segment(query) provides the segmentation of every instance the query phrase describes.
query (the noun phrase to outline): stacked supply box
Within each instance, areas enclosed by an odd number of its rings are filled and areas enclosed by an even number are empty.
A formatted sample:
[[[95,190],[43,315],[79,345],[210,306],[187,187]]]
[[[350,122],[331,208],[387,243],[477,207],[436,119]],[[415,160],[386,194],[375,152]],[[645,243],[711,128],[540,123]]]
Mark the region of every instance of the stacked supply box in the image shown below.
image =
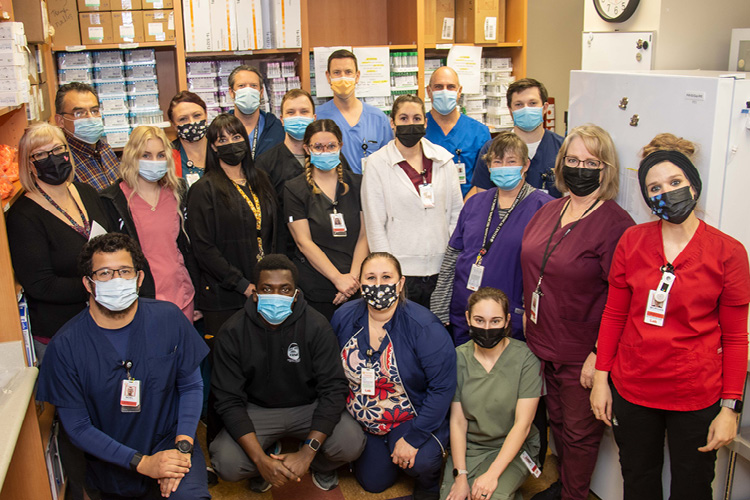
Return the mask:
[[[205,102],[207,109],[207,117],[209,123],[219,114],[223,111],[220,105],[219,82],[218,68],[221,64],[225,71],[229,65],[235,66],[242,63],[239,61],[187,61],[188,90],[197,94]],[[228,86],[225,94],[228,98]],[[224,78],[225,82],[229,73]]]
[[[61,52],[57,53],[59,85],[76,81],[94,85],[99,96],[106,139],[112,147],[124,147],[132,129],[139,125],[160,125],[164,122],[163,114],[159,106],[159,96],[154,49],[135,49],[133,50],[119,50],[72,52]]]
[[[515,80],[512,74],[512,63],[510,58],[483,58],[481,66],[482,82],[486,98],[485,105],[485,109],[486,115],[484,123],[492,129],[508,129],[513,127],[513,121],[508,105],[506,95],[508,86]]]
[[[29,102],[30,90],[30,83],[28,73],[28,60],[26,50],[26,40],[23,23],[18,22],[5,22],[0,24],[0,107],[15,106]]]
[[[287,91],[292,89],[301,88],[299,79],[296,75],[294,62],[290,61],[274,62],[265,63],[262,67],[266,80],[266,90],[269,110],[277,116],[281,116],[281,102]]]
[[[81,41],[84,45],[170,41],[175,40],[174,25],[173,0],[77,0],[77,6]]]

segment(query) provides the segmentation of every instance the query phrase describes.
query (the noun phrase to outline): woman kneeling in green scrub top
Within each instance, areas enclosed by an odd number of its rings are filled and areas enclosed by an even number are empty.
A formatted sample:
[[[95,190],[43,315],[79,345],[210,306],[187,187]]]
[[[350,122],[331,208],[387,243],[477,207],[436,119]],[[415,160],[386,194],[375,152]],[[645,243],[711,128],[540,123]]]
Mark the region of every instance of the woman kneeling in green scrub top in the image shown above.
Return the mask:
[[[523,342],[510,338],[511,328],[508,297],[502,291],[484,286],[470,296],[466,313],[471,341],[457,347],[457,388],[451,407],[450,428],[451,455],[446,466],[441,489],[441,499],[456,500],[502,500],[521,499],[521,494],[517,491],[534,467],[530,457],[536,457],[539,449],[539,433],[532,424],[542,389],[542,380],[539,361]]]

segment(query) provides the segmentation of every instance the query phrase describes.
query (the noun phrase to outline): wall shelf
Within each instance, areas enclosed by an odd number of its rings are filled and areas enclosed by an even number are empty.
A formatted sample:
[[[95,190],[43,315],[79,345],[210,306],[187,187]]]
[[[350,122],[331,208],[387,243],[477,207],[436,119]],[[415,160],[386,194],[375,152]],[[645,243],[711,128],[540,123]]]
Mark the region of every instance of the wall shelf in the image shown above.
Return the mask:
[[[19,105],[17,106],[12,106],[0,107],[0,116],[2,116],[6,114],[20,109],[22,107]]]
[[[111,44],[78,45],[74,46],[57,47],[52,46],[52,51],[63,52],[71,52],[105,50],[109,50],[111,49],[122,50],[144,48],[171,47],[176,47],[176,41],[153,42],[135,43]]]
[[[186,52],[184,56],[188,59],[215,58],[231,58],[253,56],[257,56],[283,54],[301,54],[301,48],[283,48],[281,49],[267,49],[238,51],[223,51],[201,52]]]
[[[2,205],[3,211],[7,211],[14,202],[22,195],[24,191],[22,185],[21,187],[20,181],[16,181],[12,183],[14,188],[10,197],[2,200]]]

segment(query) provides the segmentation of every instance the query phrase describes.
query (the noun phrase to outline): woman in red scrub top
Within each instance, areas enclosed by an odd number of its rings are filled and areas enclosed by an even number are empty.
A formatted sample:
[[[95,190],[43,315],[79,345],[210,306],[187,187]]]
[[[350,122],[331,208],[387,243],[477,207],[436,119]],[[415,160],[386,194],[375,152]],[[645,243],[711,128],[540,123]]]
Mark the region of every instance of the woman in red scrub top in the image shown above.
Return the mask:
[[[598,126],[584,125],[573,129],[566,138],[558,154],[554,171],[558,190],[569,195],[550,202],[539,209],[527,225],[522,242],[521,263],[523,278],[527,345],[542,362],[546,391],[545,402],[560,464],[560,480],[532,500],[550,499],[583,500],[588,498],[590,479],[596,462],[603,426],[590,412],[589,395],[593,380],[597,334],[607,295],[609,267],[617,243],[624,231],[634,224],[633,220],[614,200],[618,191],[619,170],[616,152],[610,135]]]
[[[645,202],[660,219],[628,229],[620,241],[611,266],[609,295],[601,326],[591,407],[596,417],[612,427],[619,448],[624,482],[624,499],[662,499],[661,481],[665,430],[668,437],[671,467],[671,498],[711,499],[716,450],[735,438],[748,359],[747,344],[748,304],[750,297],[750,276],[747,253],[742,244],[695,217],[695,208],[702,186],[698,171],[691,161],[696,146],[671,134],[659,134],[646,146],[639,170],[640,185]]]

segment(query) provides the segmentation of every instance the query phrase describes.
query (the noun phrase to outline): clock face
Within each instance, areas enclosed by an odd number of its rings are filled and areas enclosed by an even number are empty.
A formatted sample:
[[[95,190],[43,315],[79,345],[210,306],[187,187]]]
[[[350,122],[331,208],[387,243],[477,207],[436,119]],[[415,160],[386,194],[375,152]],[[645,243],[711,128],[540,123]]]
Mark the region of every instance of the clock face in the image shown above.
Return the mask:
[[[639,4],[639,0],[593,0],[597,12],[600,17],[606,21],[615,23],[624,22],[632,16]]]

